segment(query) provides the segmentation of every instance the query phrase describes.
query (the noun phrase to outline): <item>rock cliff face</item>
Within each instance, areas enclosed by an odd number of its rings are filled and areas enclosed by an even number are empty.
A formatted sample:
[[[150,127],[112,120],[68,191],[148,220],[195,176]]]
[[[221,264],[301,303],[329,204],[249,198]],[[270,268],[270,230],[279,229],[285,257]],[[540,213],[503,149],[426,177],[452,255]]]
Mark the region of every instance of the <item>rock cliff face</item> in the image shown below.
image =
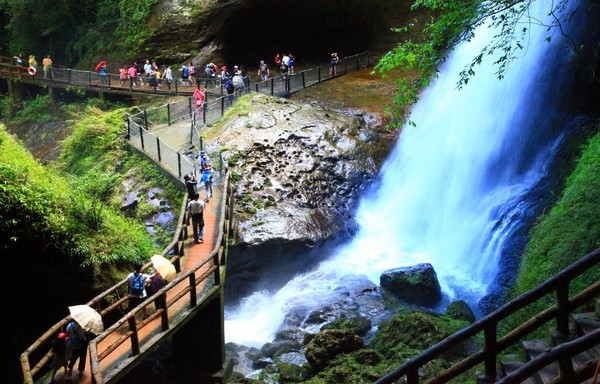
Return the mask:
[[[253,68],[262,59],[270,63],[276,52],[293,52],[300,67],[306,62],[325,62],[331,52],[339,52],[341,57],[368,50],[377,53],[387,52],[399,38],[390,29],[406,24],[407,12],[412,2],[393,2],[382,0],[369,1],[357,0],[305,0],[301,1],[279,0],[263,0],[256,2],[245,0],[208,0],[200,1],[178,0],[161,0],[154,8],[147,27],[154,32],[145,50],[151,52],[160,60],[183,61],[192,58],[197,66],[212,62],[227,64],[244,64]]]
[[[213,128],[215,137],[209,140],[209,152],[221,149],[225,160],[230,166],[235,182],[237,234],[236,244],[231,250],[228,265],[228,282],[238,290],[240,286],[253,290],[285,283],[288,278],[321,257],[315,246],[336,238],[353,232],[357,226],[352,216],[360,193],[375,180],[380,165],[392,142],[386,132],[380,132],[378,126],[369,125],[366,121],[381,121],[370,116],[342,114],[327,110],[316,103],[301,103],[259,95],[254,95],[241,108]],[[266,281],[259,271],[267,267],[271,272]],[[255,287],[259,281],[268,286]]]

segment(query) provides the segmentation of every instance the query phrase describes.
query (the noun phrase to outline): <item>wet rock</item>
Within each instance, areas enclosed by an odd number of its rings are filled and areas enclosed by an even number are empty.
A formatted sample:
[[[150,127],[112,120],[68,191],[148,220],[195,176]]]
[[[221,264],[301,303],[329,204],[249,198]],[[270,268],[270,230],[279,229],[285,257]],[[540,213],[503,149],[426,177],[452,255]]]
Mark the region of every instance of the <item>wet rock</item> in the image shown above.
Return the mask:
[[[409,267],[403,267],[384,271],[380,277],[380,285],[387,290],[401,299],[409,303],[427,306],[432,306],[439,302],[441,298],[441,288],[434,269],[430,263],[423,263]]]
[[[355,351],[364,347],[363,339],[350,331],[338,330],[327,330],[319,333],[315,337],[306,347],[305,351],[305,355],[311,367],[316,371],[320,371],[326,367],[330,361],[334,359],[338,355]]]
[[[329,323],[322,326],[321,330],[335,329],[342,330],[347,330],[352,332],[360,336],[365,336],[371,328],[371,321],[365,317],[361,316],[347,317],[344,313],[341,317]]]
[[[449,304],[446,310],[446,315],[454,319],[458,319],[467,321],[470,323],[474,323],[476,319],[473,312],[467,303],[463,300],[459,300],[453,302]]]
[[[311,377],[311,372],[307,369],[299,365],[292,364],[288,364],[284,362],[280,361],[275,362],[278,370],[281,383],[294,383],[301,382],[305,381]]]
[[[300,343],[294,340],[276,340],[276,341],[269,343],[264,344],[261,348],[261,353],[266,357],[272,358],[289,352],[295,351],[299,351],[302,346]]]

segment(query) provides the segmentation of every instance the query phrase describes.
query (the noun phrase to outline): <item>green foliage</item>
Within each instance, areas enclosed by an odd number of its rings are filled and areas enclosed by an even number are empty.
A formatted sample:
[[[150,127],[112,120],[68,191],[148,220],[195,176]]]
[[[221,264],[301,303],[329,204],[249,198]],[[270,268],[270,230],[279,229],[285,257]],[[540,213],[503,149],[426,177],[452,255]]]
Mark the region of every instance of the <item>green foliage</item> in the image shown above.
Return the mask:
[[[573,172],[568,178],[561,198],[547,214],[540,218],[531,233],[529,242],[522,259],[518,277],[511,296],[515,297],[533,288],[587,254],[600,246],[600,177],[600,134],[596,134],[586,146]],[[554,296],[547,296],[547,298],[521,312],[509,321],[507,327],[510,328],[520,324],[544,308],[554,304]],[[596,268],[571,284],[571,291],[579,291],[600,279],[600,269]]]
[[[398,79],[399,91],[394,100],[395,108],[393,112],[394,124],[403,123],[411,106],[417,99],[422,88],[428,85],[431,79],[437,75],[438,66],[458,43],[472,39],[476,28],[489,20],[489,26],[499,31],[480,52],[475,52],[472,61],[460,72],[459,88],[466,84],[475,73],[475,68],[488,56],[494,55],[493,60],[497,68],[496,77],[502,78],[509,64],[527,45],[530,1],[517,0],[501,1],[459,0],[442,1],[436,0],[417,0],[412,7],[416,14],[409,24],[394,31],[407,35],[404,40],[382,58],[376,68],[385,76],[395,69],[406,71],[406,75]],[[550,13],[564,6],[568,0],[562,0],[549,6]],[[548,28],[557,27],[560,21],[556,18],[554,24]]]
[[[94,2],[85,2],[74,0],[67,0],[58,2],[46,0],[0,0],[0,13],[8,14],[8,23],[6,27],[9,45],[9,51],[13,53],[37,53],[38,63],[46,53],[55,56],[63,63],[75,63],[90,52],[97,54],[101,52],[120,52],[131,57],[144,50],[144,43],[156,27],[150,24],[150,15],[158,0],[144,0],[136,1],[134,6],[127,0],[101,0]]]
[[[48,177],[48,171],[41,165],[5,131],[4,126],[0,125],[0,242],[3,248],[11,248],[21,243],[41,239],[49,245],[62,249],[68,254],[76,254],[80,253],[72,240],[77,237],[77,233],[70,233],[67,217],[70,210],[69,201],[69,184],[65,179],[58,177]]]
[[[61,156],[61,160],[68,172],[77,175],[81,175],[95,168],[104,168],[110,166],[114,167],[119,157],[125,149],[125,145],[124,141],[118,138],[121,133],[123,110],[117,110],[107,113],[105,113],[94,107],[88,107],[85,111],[85,118],[75,123],[74,131],[71,136],[65,139]]]
[[[22,102],[22,106],[14,116],[9,119],[11,124],[20,125],[29,122],[47,122],[56,119],[55,115],[57,111],[51,96],[49,95],[38,95],[34,100],[25,100]]]

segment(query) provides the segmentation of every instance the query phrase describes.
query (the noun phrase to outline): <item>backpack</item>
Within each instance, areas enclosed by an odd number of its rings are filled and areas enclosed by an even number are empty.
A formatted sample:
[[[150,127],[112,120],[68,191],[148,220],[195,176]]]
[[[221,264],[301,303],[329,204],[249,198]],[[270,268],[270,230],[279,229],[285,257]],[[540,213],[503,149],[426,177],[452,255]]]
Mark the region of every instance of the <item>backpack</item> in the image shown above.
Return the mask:
[[[190,205],[190,210],[192,214],[199,214],[203,212],[203,207],[201,203],[196,201],[197,202],[191,202]]]
[[[144,288],[144,280],[142,274],[138,274],[136,273],[130,287],[130,294],[134,295],[135,296],[140,296],[143,294]]]
[[[234,86],[232,81],[231,80],[227,80],[226,84],[225,82],[225,87],[228,92],[233,92],[234,90]]]

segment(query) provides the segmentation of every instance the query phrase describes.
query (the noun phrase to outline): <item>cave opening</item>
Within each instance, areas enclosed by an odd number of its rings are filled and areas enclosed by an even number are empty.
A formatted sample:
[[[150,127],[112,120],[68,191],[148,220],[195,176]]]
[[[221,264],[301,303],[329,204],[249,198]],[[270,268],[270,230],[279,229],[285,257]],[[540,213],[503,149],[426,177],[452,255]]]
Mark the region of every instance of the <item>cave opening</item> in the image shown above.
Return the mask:
[[[403,6],[398,2],[380,1],[367,2],[354,0],[341,0],[324,2],[320,0],[293,1],[283,0],[262,0],[259,7],[253,2],[246,3],[240,11],[234,13],[226,22],[216,39],[217,45],[221,47],[220,55],[228,64],[246,65],[250,68],[256,67],[261,59],[273,68],[275,53],[294,53],[297,69],[305,69],[317,64],[328,63],[331,52],[337,52],[341,58],[369,50],[375,55],[380,55],[392,48],[399,36],[390,29],[404,24],[409,5]]]

